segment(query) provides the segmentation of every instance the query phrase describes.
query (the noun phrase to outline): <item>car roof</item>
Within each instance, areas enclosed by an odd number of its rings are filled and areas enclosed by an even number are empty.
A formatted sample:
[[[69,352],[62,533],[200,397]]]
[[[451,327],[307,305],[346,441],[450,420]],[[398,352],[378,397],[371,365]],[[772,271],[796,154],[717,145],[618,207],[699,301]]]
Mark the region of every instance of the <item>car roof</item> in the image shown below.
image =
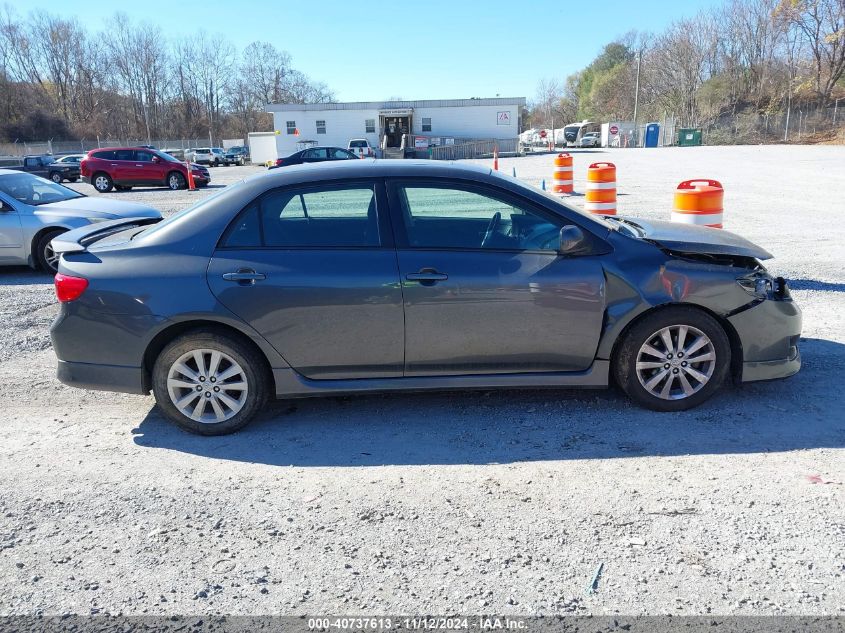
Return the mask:
[[[414,177],[421,176],[444,177],[463,177],[474,178],[492,173],[490,168],[477,165],[461,164],[449,161],[361,159],[354,161],[323,162],[305,165],[296,165],[280,170],[271,170],[249,178],[266,186],[270,184],[265,181],[273,179],[279,181],[271,186],[278,186],[324,180],[330,178]]]
[[[445,182],[449,180],[468,181],[500,187],[538,201],[547,196],[538,190],[531,194],[529,186],[486,166],[447,161],[371,159],[331,161],[293,165],[282,169],[271,169],[251,176],[232,186],[226,187],[193,207],[190,213],[175,215],[144,238],[154,241],[167,241],[193,240],[199,231],[204,233],[210,244],[218,240],[221,232],[232,221],[232,209],[241,209],[261,195],[275,188],[325,183],[331,181],[388,178],[437,178]],[[598,220],[585,216],[579,222],[598,231],[607,230]],[[572,209],[572,213],[582,213]]]

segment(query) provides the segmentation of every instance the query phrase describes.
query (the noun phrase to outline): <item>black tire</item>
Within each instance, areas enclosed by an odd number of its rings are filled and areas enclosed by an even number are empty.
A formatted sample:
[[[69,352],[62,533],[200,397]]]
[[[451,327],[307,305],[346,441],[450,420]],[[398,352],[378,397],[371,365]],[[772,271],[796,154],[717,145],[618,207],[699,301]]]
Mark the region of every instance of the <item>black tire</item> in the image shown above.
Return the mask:
[[[168,174],[166,181],[167,186],[172,190],[178,190],[187,188],[187,184],[186,179],[180,172],[173,171]]]
[[[45,272],[54,275],[58,272],[58,258],[55,257],[50,246],[50,242],[56,237],[67,231],[59,229],[52,230],[40,236],[35,245],[34,255],[40,268]]]
[[[62,176],[60,172],[52,172],[49,174],[50,180],[51,180],[55,183],[60,184],[63,180]]]
[[[728,374],[731,363],[731,349],[729,340],[721,324],[706,312],[691,306],[672,306],[653,312],[634,324],[626,333],[616,349],[613,359],[612,370],[617,383],[630,398],[645,408],[657,411],[679,411],[696,407],[711,397],[721,386]],[[691,364],[689,370],[684,369],[686,361],[676,355],[656,357],[647,353],[642,359],[647,361],[653,359],[658,362],[648,362],[645,366],[662,364],[662,368],[642,369],[644,375],[638,374],[637,358],[643,345],[651,342],[656,349],[663,341],[655,335],[664,328],[671,328],[676,326],[685,326],[697,329],[708,337],[711,346],[701,349],[711,350],[715,358],[707,363]],[[641,378],[647,383],[665,370],[665,376],[678,384],[670,389],[677,399],[664,399],[647,389]],[[681,381],[668,374],[683,374],[684,380],[696,390],[689,395],[683,396],[677,391],[684,389]],[[690,380],[687,373],[690,369],[702,374],[709,372],[709,380],[701,383],[695,379]],[[694,351],[694,358],[705,356],[702,352]],[[661,380],[656,384],[665,386],[668,380]],[[677,345],[679,334],[671,339]],[[685,343],[684,348],[689,350],[691,343]]]
[[[171,342],[161,351],[154,365],[152,375],[153,391],[157,404],[169,419],[185,430],[207,436],[223,435],[235,432],[250,422],[263,406],[268,397],[270,380],[266,372],[264,360],[254,348],[226,335],[204,330],[198,330],[183,335]],[[220,422],[195,420],[181,412],[175,404],[168,389],[168,376],[176,360],[196,350],[210,350],[220,352],[228,356],[239,365],[247,385],[247,390],[242,408],[231,417]],[[203,381],[198,398],[209,395],[201,389],[210,389],[211,382]],[[178,398],[191,394],[192,390],[187,388],[176,392]],[[203,411],[213,415],[210,404],[205,404]],[[192,406],[200,401],[194,399],[184,406]],[[193,369],[199,369],[195,362]]]
[[[108,193],[114,186],[112,178],[104,172],[98,172],[93,175],[90,182],[99,193]]]

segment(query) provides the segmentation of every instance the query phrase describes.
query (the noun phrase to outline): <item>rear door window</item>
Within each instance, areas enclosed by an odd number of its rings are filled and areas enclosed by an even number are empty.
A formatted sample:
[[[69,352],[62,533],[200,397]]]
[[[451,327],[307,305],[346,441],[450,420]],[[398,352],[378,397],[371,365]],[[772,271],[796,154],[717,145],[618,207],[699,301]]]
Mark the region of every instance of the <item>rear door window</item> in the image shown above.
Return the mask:
[[[104,160],[115,160],[115,152],[111,150],[105,150],[103,151],[98,151],[92,154],[93,158]]]
[[[133,161],[134,157],[135,151],[131,149],[123,149],[119,150],[115,150],[115,160],[124,161]]]
[[[294,190],[281,189],[270,192],[245,209],[227,231],[222,243],[225,248],[319,248],[378,247],[381,243],[375,191],[371,184],[347,184]]]

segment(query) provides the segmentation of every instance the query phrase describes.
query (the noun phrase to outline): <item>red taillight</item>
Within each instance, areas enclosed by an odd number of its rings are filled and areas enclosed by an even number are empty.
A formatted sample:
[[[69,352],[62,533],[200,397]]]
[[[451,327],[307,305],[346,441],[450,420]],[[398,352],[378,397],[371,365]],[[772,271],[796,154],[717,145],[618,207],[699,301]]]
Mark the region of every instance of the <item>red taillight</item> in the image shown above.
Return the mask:
[[[280,166],[284,164],[284,159],[280,158],[276,160],[275,163],[276,166]]]
[[[89,285],[88,279],[57,273],[54,280],[56,295],[60,302],[68,302],[79,298]]]

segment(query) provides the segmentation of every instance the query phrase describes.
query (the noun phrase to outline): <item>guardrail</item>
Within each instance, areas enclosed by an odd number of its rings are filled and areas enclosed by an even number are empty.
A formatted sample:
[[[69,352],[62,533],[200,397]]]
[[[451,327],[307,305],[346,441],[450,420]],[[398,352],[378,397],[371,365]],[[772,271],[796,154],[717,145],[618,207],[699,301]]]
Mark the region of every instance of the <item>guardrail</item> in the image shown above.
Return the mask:
[[[518,153],[518,139],[483,140],[451,145],[434,146],[429,148],[430,158],[436,160],[456,160],[488,157],[493,155],[494,149],[498,150],[499,155]]]

